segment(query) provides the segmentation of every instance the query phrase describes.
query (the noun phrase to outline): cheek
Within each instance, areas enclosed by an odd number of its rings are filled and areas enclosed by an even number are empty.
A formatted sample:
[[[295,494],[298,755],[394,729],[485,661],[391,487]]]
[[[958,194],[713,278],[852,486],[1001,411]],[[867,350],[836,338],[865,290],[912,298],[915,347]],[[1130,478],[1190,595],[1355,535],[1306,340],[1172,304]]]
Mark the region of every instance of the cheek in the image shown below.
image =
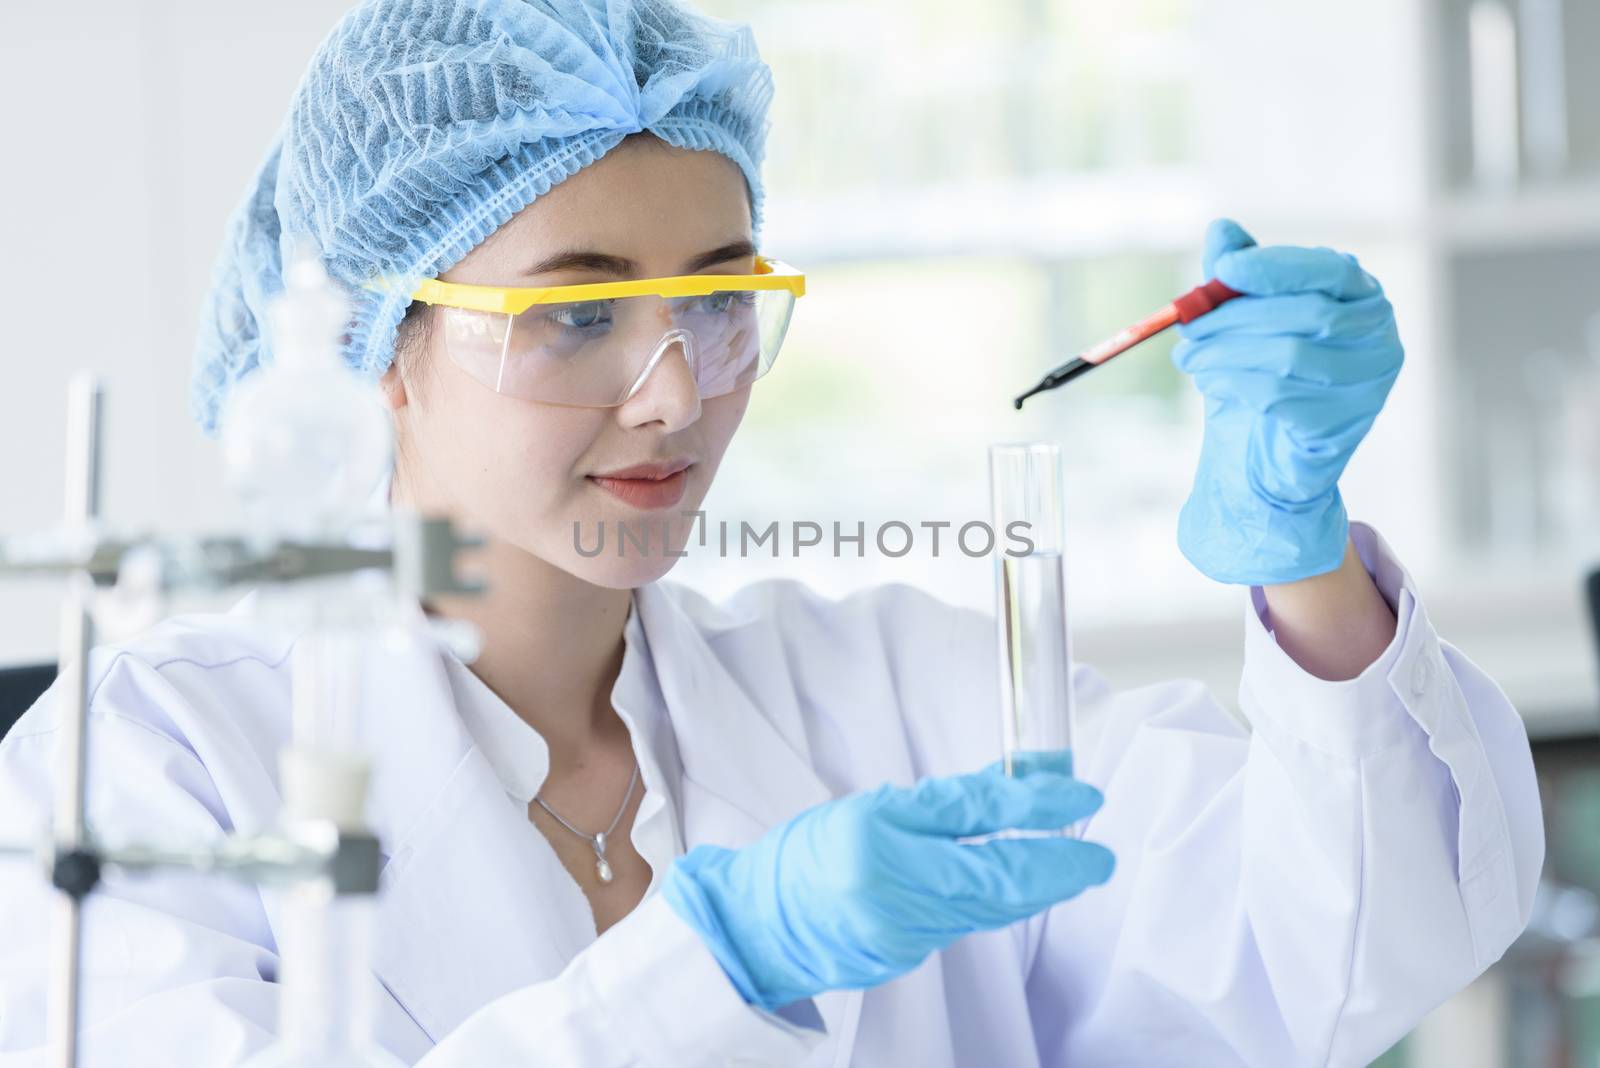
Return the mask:
[[[702,412],[698,425],[701,461],[699,465],[700,475],[690,492],[693,506],[698,507],[708,494],[727,449],[740,426],[749,402],[750,386],[738,391],[702,402]]]
[[[499,536],[520,540],[539,515],[558,507],[574,490],[573,468],[597,432],[595,415],[586,411],[538,405],[497,394],[472,381],[440,377],[431,386],[413,418],[422,462],[432,483],[465,519],[478,521]]]
[[[749,404],[751,386],[747,386],[736,392],[702,402],[703,439],[708,459],[714,457],[720,460],[740,426]]]

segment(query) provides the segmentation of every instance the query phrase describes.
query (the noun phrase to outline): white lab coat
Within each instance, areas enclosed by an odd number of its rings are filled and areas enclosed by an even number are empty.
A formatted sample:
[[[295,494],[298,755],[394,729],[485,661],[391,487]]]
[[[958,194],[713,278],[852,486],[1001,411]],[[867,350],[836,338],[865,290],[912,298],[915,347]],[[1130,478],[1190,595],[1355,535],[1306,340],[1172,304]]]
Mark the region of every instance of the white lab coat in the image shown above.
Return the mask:
[[[658,870],[640,907],[597,939],[584,899],[457,712],[449,673],[438,654],[396,656],[365,670],[362,710],[380,768],[369,808],[387,855],[374,968],[381,1042],[420,1068],[685,1066],[735,1064],[944,1068],[1143,1065],[1363,1065],[1496,959],[1525,925],[1544,852],[1539,805],[1525,728],[1496,685],[1435,633],[1409,579],[1373,532],[1355,527],[1362,556],[1399,616],[1394,644],[1357,680],[1332,684],[1306,675],[1277,646],[1252,605],[1245,614],[1244,726],[1191,682],[1114,692],[1090,667],[1075,666],[1078,772],[1107,795],[1086,833],[1117,853],[1113,880],[1013,928],[967,937],[900,979],[868,991],[829,992],[773,1015],[744,1004],[706,949],[656,892],[669,853],[704,842],[738,847],[804,807],[859,788],[975,769],[998,756],[996,646],[990,618],[893,584],[831,602],[790,581],[759,582],[719,606],[669,581],[636,591],[615,702],[633,734],[646,785],[634,842]],[[289,640],[239,612],[174,620],[93,660],[90,824],[104,835],[179,843],[271,827],[279,809],[275,757],[288,732]],[[102,888],[87,907],[86,1065],[218,1068],[269,1042],[276,1010],[274,914],[255,889],[215,878],[166,876],[122,879]],[[0,1066],[37,1065],[43,1024],[46,893],[32,871],[10,863],[0,877]],[[48,694],[0,746],[0,840],[28,832],[48,813],[58,709]]]

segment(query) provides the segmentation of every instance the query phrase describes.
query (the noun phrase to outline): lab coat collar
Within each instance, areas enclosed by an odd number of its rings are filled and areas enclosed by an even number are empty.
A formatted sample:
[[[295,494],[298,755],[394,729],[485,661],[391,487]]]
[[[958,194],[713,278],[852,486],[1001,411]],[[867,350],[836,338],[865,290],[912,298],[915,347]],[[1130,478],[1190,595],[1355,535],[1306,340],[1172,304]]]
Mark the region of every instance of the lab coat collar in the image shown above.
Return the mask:
[[[456,714],[444,660],[422,635],[409,647],[365,658],[364,733],[375,762],[368,821],[391,853],[385,866],[373,966],[380,979],[436,1043],[478,1008],[506,992],[556,976],[586,945],[569,909],[588,905],[525,814],[510,799],[491,765]],[[649,657],[628,657],[625,664],[653,665],[684,770],[681,820],[688,847],[705,842],[734,848],[749,843],[789,817],[833,795],[798,748],[804,738],[792,724],[787,736],[754,704],[713,647],[748,623],[716,616],[702,623],[689,615],[678,590],[655,583],[636,589],[633,603],[648,643]],[[819,1066],[847,1063],[860,1012],[861,991],[829,991],[814,999],[830,1037],[806,1063]],[[562,901],[538,902],[533,895],[551,886]],[[420,636],[425,625],[419,609],[411,623]],[[637,692],[637,680],[625,679],[623,692]]]

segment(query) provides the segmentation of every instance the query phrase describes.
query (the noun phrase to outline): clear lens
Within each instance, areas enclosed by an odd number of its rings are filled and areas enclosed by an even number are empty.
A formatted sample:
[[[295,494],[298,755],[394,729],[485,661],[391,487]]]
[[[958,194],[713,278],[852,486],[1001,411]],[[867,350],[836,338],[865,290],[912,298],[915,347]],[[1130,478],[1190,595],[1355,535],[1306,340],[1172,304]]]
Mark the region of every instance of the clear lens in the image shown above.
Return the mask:
[[[703,398],[717,397],[748,385],[771,369],[791,317],[795,297],[787,291],[725,291],[689,297],[640,296],[570,303],[535,305],[515,316],[442,307],[446,347],[454,361],[476,379],[495,391],[529,400],[581,406],[612,406],[626,401],[664,337],[679,331]]]

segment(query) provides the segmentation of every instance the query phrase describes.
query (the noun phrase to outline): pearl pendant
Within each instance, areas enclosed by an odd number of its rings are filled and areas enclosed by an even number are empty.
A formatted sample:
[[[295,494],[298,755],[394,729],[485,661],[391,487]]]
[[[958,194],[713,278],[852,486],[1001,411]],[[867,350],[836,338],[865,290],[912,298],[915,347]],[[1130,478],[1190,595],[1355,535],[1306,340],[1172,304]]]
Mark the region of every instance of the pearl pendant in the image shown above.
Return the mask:
[[[604,832],[596,835],[593,843],[597,858],[597,873],[601,883],[609,883],[613,881],[613,874],[612,869],[604,855],[606,844],[606,837]]]

